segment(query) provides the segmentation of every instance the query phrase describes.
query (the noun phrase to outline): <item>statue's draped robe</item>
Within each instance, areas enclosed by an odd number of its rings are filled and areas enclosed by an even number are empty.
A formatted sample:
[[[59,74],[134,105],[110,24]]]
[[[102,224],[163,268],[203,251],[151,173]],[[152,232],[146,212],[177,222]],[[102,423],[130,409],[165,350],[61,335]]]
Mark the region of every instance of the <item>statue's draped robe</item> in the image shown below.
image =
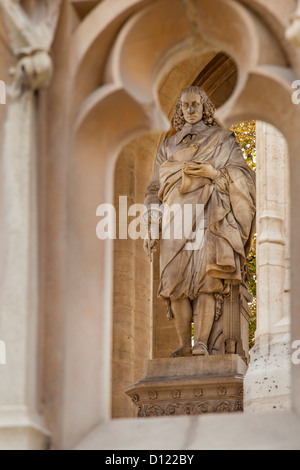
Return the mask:
[[[182,130],[162,143],[158,153],[151,181],[146,194],[145,204],[149,210],[153,204],[163,204],[164,210],[160,252],[161,280],[158,295],[164,299],[169,300],[185,297],[195,299],[202,293],[224,294],[229,284],[237,284],[243,281],[243,272],[255,227],[255,175],[245,162],[242,151],[232,132],[218,127],[208,127],[202,122],[193,125],[186,123]],[[194,208],[189,231],[195,231],[196,222],[199,229],[197,241],[193,241],[193,235],[186,230],[181,238],[179,229],[180,221],[179,215],[187,204]],[[209,163],[218,171],[217,177],[213,180],[198,175],[200,164]],[[194,154],[188,162],[176,161],[176,153],[188,146],[195,146]],[[195,210],[197,204],[204,206],[204,214]],[[175,211],[167,211],[173,206]],[[178,229],[174,231],[174,223]]]

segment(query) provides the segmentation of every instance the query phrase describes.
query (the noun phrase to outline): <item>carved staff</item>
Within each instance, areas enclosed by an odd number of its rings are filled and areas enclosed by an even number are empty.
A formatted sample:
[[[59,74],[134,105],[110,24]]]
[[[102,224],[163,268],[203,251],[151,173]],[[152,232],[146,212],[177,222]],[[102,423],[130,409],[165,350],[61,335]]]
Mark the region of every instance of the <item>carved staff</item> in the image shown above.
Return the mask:
[[[234,302],[233,295],[233,284],[230,284],[230,303],[229,324],[229,337],[226,342],[226,350],[227,354],[234,354],[236,351],[236,341],[234,335],[234,310],[233,306]]]

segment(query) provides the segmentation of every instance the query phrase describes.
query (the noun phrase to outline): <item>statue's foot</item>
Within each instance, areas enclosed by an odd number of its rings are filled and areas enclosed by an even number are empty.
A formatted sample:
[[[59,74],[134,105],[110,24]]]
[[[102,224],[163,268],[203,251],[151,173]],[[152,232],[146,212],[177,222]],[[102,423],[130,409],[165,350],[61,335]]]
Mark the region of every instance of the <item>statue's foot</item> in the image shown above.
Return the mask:
[[[204,356],[209,355],[209,353],[207,347],[204,343],[200,342],[199,341],[193,349],[192,354],[195,355]]]
[[[177,349],[170,355],[170,358],[183,357],[187,357],[192,356],[192,352],[191,348],[186,349],[182,347],[181,347]]]

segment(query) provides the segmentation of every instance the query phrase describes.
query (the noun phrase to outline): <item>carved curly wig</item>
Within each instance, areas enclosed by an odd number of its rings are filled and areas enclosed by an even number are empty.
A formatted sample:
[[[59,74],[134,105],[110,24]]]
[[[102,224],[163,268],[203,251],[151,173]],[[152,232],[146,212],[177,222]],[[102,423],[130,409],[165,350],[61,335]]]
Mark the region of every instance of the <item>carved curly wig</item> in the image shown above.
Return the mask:
[[[199,87],[195,86],[190,86],[192,87],[185,88],[181,93],[178,99],[175,109],[173,117],[173,124],[176,131],[180,131],[182,129],[186,122],[183,115],[181,99],[183,94],[187,92],[198,92],[200,96],[201,101],[203,105],[203,121],[206,125],[210,127],[214,126],[218,126],[217,122],[214,118],[214,116],[216,109],[212,103],[203,89]]]

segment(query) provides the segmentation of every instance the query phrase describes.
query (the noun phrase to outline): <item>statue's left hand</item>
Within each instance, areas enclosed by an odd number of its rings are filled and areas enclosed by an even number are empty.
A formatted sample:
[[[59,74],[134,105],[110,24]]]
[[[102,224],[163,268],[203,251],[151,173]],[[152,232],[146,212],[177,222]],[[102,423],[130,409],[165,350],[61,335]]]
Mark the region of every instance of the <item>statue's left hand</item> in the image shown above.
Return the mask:
[[[148,255],[151,259],[151,253],[157,251],[157,248],[158,240],[155,239],[151,240],[149,238],[145,238],[147,239],[144,239],[144,243],[143,246],[144,250]]]
[[[197,175],[201,177],[208,178],[212,180],[214,180],[218,175],[218,170],[215,169],[214,166],[208,163],[203,163],[199,165],[199,167],[197,171]]]

